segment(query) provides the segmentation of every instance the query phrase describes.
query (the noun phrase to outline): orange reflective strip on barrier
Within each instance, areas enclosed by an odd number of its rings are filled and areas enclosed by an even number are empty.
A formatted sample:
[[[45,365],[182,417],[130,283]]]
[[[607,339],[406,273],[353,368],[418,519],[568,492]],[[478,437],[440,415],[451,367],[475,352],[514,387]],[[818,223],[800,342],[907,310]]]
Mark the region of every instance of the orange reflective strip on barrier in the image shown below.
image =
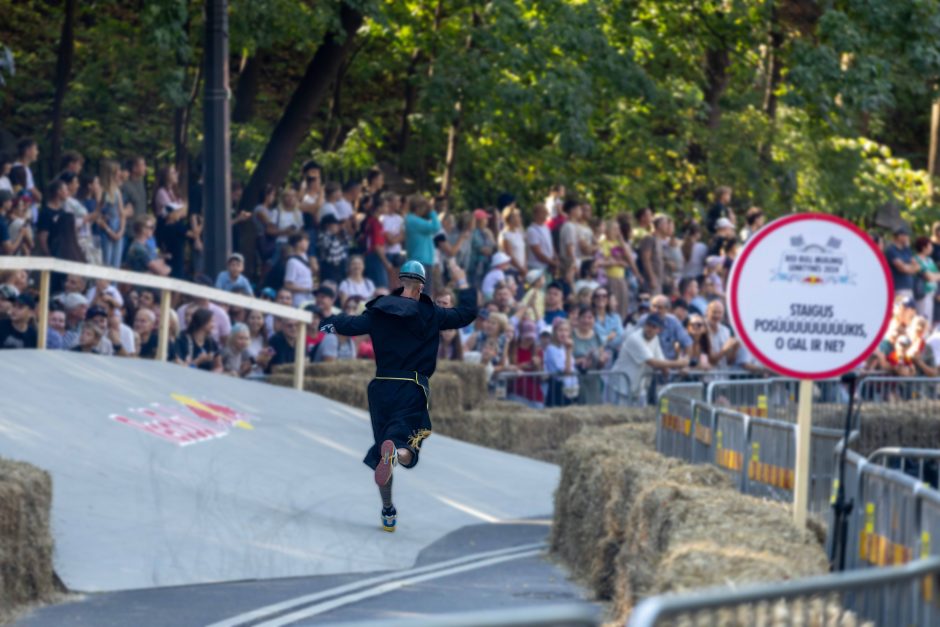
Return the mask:
[[[683,430],[685,435],[689,436],[691,432],[691,420],[687,419],[684,420]]]
[[[859,557],[861,560],[868,561],[869,550],[869,536],[868,532],[863,530],[860,534],[859,547]]]
[[[791,469],[788,469],[786,475],[786,484],[787,482],[786,488],[791,491],[795,485],[795,471]]]

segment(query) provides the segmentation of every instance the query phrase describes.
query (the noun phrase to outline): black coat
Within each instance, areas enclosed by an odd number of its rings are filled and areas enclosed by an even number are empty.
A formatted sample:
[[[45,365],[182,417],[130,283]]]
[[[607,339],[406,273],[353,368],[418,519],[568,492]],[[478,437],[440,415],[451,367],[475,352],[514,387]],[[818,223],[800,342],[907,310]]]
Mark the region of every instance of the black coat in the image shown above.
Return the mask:
[[[445,308],[436,306],[426,294],[422,294],[419,301],[402,297],[400,288],[391,294],[379,297],[367,303],[365,311],[358,316],[338,315],[323,320],[324,329],[331,323],[337,333],[348,336],[370,335],[374,348],[377,370],[414,371],[428,378],[435,372],[441,330],[461,328],[473,322],[477,314],[476,291],[472,288],[459,291],[457,308]]]

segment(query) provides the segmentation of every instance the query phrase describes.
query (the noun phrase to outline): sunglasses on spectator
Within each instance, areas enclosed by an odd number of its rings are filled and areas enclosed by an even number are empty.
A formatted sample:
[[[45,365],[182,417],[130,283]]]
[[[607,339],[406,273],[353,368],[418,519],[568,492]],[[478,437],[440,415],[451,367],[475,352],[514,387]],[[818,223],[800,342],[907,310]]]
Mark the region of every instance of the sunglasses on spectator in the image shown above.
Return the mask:
[[[694,322],[690,322],[690,326],[695,328],[699,328],[704,326],[704,322],[698,321]]]

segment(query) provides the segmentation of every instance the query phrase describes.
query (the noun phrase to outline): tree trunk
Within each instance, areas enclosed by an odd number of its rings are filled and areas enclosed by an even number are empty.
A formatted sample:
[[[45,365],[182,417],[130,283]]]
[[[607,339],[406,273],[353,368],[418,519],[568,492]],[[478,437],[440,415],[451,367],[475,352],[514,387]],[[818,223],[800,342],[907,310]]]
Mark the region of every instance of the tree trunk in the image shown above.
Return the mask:
[[[932,203],[936,203],[940,202],[940,195],[937,184],[937,179],[940,178],[940,96],[932,104],[931,116],[930,137],[928,160],[929,190],[929,196]]]
[[[719,48],[712,48],[706,51],[706,74],[707,82],[704,92],[704,98],[708,108],[707,128],[714,130],[719,126],[721,114],[720,100],[727,87],[729,80],[727,72],[730,62],[729,53],[727,47],[723,46]]]
[[[344,59],[352,48],[355,34],[363,20],[362,14],[344,3],[339,11],[342,32],[329,34],[316,52],[272,133],[269,141],[244,191],[241,204],[242,209],[250,210],[264,186],[269,183],[280,184],[288,173],[298,148],[306,136],[317,110],[323,101]]]
[[[236,88],[234,108],[232,112],[232,121],[239,123],[249,122],[254,116],[261,75],[262,59],[262,52],[258,51],[247,60],[239,76]]]
[[[406,151],[410,136],[410,116],[414,111],[417,99],[417,86],[415,83],[417,75],[417,68],[423,56],[418,48],[414,50],[406,74],[404,85],[404,102],[397,144],[397,149],[399,156],[399,166],[401,166],[401,159]]]
[[[761,162],[767,167],[772,161],[772,147],[775,141],[776,119],[778,100],[776,93],[780,83],[782,74],[782,65],[781,52],[785,39],[782,26],[779,19],[777,1],[771,0],[770,15],[770,31],[766,70],[766,82],[763,105],[763,110],[770,123],[770,131],[759,152]]]
[[[189,173],[190,155],[188,149],[188,135],[192,114],[192,109],[199,92],[199,87],[202,77],[202,63],[197,65],[190,96],[186,105],[174,109],[174,143],[175,163],[179,176],[180,183],[179,188],[180,195],[184,200],[188,200],[189,190]]]
[[[57,174],[62,151],[63,119],[63,105],[69,82],[74,56],[74,36],[76,5],[76,0],[66,0],[64,17],[57,57],[55,81],[55,89],[52,113],[52,127],[50,141],[50,148],[52,167],[52,171]]]
[[[459,100],[455,105],[455,112],[453,121],[449,128],[444,173],[442,179],[440,191],[440,195],[445,198],[449,198],[453,185],[455,170],[457,145],[458,145],[462,119],[462,106]]]

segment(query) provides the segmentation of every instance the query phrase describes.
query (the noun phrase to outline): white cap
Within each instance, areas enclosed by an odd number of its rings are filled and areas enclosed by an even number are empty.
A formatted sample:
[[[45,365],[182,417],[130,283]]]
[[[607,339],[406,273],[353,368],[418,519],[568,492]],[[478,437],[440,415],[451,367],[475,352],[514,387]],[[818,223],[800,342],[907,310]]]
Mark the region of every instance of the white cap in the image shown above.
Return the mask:
[[[86,297],[82,294],[73,292],[74,293],[69,293],[63,296],[61,300],[62,304],[66,310],[71,310],[80,306],[87,306],[89,303]]]
[[[511,262],[511,257],[507,254],[501,251],[495,253],[492,257],[491,262],[491,266],[494,267],[507,263]]]

